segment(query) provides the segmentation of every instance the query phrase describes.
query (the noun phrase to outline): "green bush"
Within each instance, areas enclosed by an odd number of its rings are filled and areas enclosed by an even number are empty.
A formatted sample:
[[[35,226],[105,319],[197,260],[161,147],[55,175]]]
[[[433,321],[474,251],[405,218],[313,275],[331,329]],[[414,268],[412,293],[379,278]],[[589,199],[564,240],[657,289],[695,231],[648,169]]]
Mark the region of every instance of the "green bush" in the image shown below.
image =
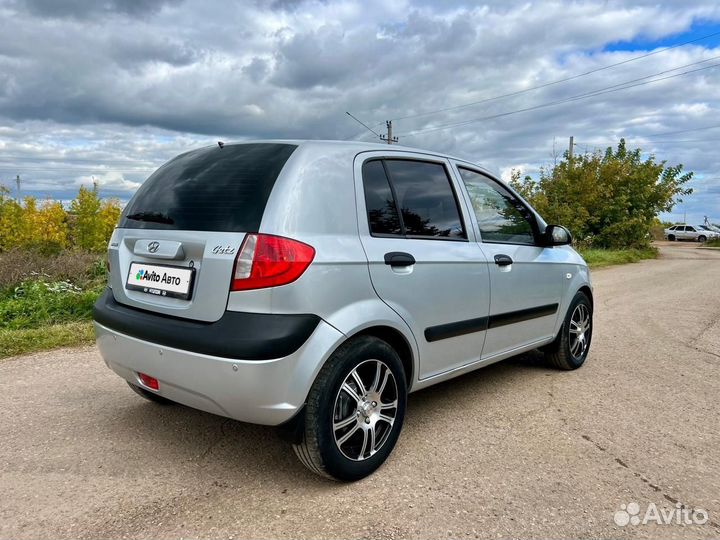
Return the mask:
[[[517,171],[513,171],[511,183],[538,211],[548,223],[564,225],[570,229],[579,247],[622,249],[648,247],[660,213],[669,212],[682,197],[693,191],[685,186],[693,176],[691,172],[683,172],[683,165],[669,166],[663,161],[658,163],[652,155],[643,160],[640,149],[629,150],[622,138],[616,150],[608,147],[606,151],[572,157],[568,155],[554,167],[541,170],[539,179],[535,180],[527,176],[523,180]]]

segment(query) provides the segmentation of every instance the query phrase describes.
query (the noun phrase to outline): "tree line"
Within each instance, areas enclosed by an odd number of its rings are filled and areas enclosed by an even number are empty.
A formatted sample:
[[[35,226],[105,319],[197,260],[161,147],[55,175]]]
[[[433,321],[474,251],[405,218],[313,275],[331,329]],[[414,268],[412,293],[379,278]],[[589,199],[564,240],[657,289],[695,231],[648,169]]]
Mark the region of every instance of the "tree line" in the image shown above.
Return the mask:
[[[39,201],[34,197],[25,197],[21,203],[10,197],[10,191],[4,186],[0,186],[0,252],[15,249],[26,249],[39,251],[48,255],[56,254],[68,248],[76,248],[93,252],[102,252],[106,249],[109,238],[119,219],[122,210],[119,199],[101,199],[96,188],[90,189],[81,186],[77,195],[72,201],[67,209],[58,201],[48,199]]]

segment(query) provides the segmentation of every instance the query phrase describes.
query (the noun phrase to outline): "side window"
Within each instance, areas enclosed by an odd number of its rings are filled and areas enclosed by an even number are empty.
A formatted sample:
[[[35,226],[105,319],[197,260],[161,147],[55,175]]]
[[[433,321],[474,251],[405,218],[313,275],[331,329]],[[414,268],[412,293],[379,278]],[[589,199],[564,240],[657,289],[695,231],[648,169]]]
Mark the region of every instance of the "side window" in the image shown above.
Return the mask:
[[[686,227],[686,231],[689,232],[696,232],[695,228],[691,226],[687,226],[689,227]]]
[[[670,227],[668,230],[673,231],[675,231],[677,227],[675,226]]]
[[[372,160],[364,163],[362,169],[364,192],[369,225],[372,234],[387,235],[402,235],[402,230],[396,204],[381,160]]]
[[[473,209],[477,219],[483,242],[497,243],[534,244],[535,240],[532,222],[534,218],[525,206],[508,190],[500,184],[481,174],[464,168],[459,168],[460,173],[470,197]]]
[[[456,197],[444,164],[410,160],[388,159],[385,163],[401,213],[403,227],[407,236],[436,237],[443,238],[466,239],[467,237],[460,214]]]

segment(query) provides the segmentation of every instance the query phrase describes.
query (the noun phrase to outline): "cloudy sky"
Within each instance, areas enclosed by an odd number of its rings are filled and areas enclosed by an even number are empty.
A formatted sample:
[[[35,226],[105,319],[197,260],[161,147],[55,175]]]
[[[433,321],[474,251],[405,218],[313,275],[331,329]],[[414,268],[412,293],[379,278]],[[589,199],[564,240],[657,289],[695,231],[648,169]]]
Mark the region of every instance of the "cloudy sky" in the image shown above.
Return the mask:
[[[21,174],[23,193],[70,199],[80,184],[98,180],[103,194],[127,199],[152,170],[181,151],[222,140],[235,141],[252,138],[308,138],[372,140],[374,136],[345,114],[347,110],[379,132],[390,118],[402,144],[449,152],[480,163],[506,177],[513,167],[531,175],[567,148],[569,135],[575,136],[577,153],[616,143],[620,136],[670,164],[681,163],[696,173],[693,194],[668,217],[698,222],[706,214],[720,222],[720,5],[714,0],[499,1],[495,2],[422,1],[268,1],[228,2],[163,0],[0,0],[0,182],[14,189],[15,174]]]

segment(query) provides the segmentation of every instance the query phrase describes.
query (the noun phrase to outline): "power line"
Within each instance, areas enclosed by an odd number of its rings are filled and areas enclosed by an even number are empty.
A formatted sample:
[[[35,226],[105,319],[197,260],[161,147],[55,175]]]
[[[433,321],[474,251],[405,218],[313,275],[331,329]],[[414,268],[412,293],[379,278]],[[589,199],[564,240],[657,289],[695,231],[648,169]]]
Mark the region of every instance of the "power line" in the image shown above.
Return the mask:
[[[353,115],[350,112],[346,111],[346,114],[349,116],[364,127],[369,131],[379,138],[382,138],[382,136],[369,127],[368,126]]]
[[[671,50],[680,47],[720,35],[720,32],[716,32],[684,42],[666,47],[658,50],[640,55],[629,59],[611,64],[585,72],[518,91],[507,93],[460,105],[409,115],[394,118],[394,120],[401,120],[426,116],[448,111],[460,109],[488,102],[518,95],[566,82],[573,80],[595,73],[632,62]]]
[[[720,124],[717,125],[707,126],[695,128],[673,131],[650,134],[649,136],[659,136],[672,135],[686,133],[696,131],[712,129],[716,128],[720,128]]]
[[[404,137],[466,125],[471,123],[503,117],[557,105],[610,93],[686,75],[720,66],[720,64],[716,64],[663,77],[651,80],[644,80],[661,74],[680,69],[719,58],[719,56],[689,64],[647,76],[632,80],[562,99],[533,106],[488,116],[422,129],[401,134],[399,135]],[[636,81],[644,81],[632,84]]]

